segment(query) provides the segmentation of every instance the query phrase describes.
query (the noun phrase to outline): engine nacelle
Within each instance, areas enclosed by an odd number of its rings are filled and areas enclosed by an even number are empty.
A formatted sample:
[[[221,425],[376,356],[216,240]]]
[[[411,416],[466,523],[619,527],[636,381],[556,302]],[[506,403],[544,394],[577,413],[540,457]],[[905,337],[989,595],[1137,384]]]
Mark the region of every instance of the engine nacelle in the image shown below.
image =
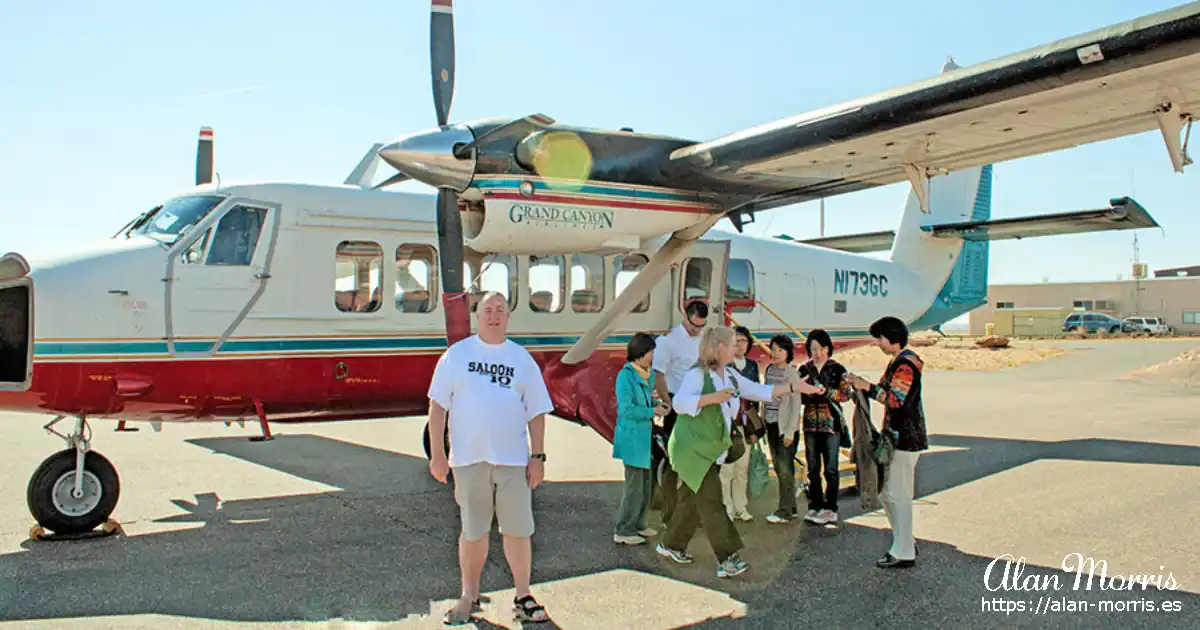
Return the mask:
[[[473,204],[462,215],[465,244],[475,251],[508,254],[552,255],[573,252],[620,252],[638,249],[644,240],[661,236],[701,223],[720,210],[716,206],[700,202],[622,200],[547,193],[540,190],[528,197],[499,191],[485,191],[482,212]]]

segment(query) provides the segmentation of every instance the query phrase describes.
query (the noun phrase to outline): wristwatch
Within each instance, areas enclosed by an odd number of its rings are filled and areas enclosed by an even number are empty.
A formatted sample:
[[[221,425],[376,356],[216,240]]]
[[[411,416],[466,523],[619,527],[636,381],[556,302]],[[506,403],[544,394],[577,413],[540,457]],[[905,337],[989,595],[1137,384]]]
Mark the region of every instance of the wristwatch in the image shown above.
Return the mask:
[[[537,459],[543,462],[547,461],[546,460],[546,455],[543,451],[539,453],[534,453],[531,455],[531,459]]]

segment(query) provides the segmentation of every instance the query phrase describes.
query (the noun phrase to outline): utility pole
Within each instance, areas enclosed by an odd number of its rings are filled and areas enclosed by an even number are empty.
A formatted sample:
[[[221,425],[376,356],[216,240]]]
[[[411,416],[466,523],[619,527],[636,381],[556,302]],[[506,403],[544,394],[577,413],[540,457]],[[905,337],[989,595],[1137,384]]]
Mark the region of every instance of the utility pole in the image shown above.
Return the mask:
[[[1133,315],[1141,315],[1140,302],[1140,294],[1142,290],[1140,285],[1142,276],[1140,264],[1139,253],[1138,235],[1135,233],[1133,236],[1134,258],[1134,265],[1135,295],[1134,297],[1135,307]]]

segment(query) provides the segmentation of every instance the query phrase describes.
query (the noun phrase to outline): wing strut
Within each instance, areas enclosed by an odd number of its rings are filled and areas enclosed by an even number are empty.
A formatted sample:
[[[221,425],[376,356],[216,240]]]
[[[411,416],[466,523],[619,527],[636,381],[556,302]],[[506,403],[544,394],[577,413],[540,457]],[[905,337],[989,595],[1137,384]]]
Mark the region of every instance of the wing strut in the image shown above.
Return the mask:
[[[1167,147],[1174,171],[1182,174],[1185,166],[1193,163],[1192,159],[1187,155],[1187,146],[1189,141],[1193,118],[1191,112],[1179,112],[1179,105],[1186,102],[1177,87],[1164,90],[1162,104],[1154,111],[1157,121]],[[1180,137],[1186,123],[1187,133],[1181,144]]]

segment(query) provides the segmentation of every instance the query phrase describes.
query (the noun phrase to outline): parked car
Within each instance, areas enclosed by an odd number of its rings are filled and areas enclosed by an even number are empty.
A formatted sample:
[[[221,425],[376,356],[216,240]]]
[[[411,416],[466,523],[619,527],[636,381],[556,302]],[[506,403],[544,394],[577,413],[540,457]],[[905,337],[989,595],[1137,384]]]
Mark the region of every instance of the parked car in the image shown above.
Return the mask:
[[[1066,332],[1081,330],[1091,333],[1102,331],[1112,334],[1116,334],[1120,332],[1133,332],[1135,327],[1131,324],[1127,324],[1105,313],[1092,312],[1072,313],[1064,320],[1063,329]]]
[[[1133,316],[1125,318],[1124,322],[1132,327],[1134,332],[1139,332],[1148,333],[1152,335],[1164,335],[1170,333],[1170,328],[1162,318],[1154,317]]]

